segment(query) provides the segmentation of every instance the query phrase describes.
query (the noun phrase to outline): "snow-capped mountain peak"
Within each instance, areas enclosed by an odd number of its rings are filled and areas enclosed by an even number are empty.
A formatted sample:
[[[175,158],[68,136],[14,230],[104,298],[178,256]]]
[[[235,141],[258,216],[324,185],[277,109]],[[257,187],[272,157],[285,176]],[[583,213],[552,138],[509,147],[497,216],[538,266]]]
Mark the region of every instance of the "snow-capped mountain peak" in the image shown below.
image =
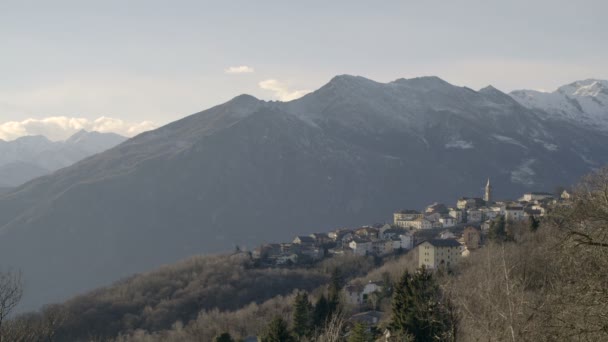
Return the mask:
[[[573,123],[608,131],[608,81],[595,79],[587,79],[568,84],[560,87],[554,92],[548,93],[532,90],[519,90],[511,92],[510,95],[521,104],[529,108],[538,109],[542,110],[555,119],[560,119],[570,121]]]
[[[579,81],[563,86],[558,89],[557,91],[570,96],[591,97],[595,97],[599,96],[603,94],[608,96],[608,81],[604,80],[590,79],[586,79],[588,80]]]

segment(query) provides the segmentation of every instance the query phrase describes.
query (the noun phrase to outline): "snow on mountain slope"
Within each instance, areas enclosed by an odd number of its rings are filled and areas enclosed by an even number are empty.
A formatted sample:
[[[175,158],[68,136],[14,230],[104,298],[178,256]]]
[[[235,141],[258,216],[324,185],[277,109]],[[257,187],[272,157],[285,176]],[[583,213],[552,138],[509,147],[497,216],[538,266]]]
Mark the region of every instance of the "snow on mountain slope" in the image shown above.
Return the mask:
[[[608,131],[608,81],[604,80],[588,79],[587,80],[577,81],[559,88],[555,91],[550,93],[541,92],[533,90],[519,90],[511,92],[510,95],[518,102],[527,107],[542,110],[551,116],[551,118],[564,120],[583,125],[589,127],[593,127],[604,131]]]

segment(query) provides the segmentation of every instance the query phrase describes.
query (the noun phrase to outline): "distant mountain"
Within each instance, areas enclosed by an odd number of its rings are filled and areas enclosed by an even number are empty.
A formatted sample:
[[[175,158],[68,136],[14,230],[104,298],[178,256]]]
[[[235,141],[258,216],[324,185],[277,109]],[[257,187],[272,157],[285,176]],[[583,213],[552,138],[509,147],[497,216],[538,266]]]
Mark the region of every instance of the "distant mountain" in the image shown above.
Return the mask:
[[[531,90],[520,90],[511,92],[511,96],[523,105],[529,108],[538,109],[547,112],[550,116],[546,117],[550,119],[559,119],[576,124],[608,131],[608,81],[604,80],[588,79],[587,80],[577,81],[559,88],[555,92],[548,93]]]
[[[292,102],[265,102],[246,95],[140,135],[106,151],[49,175],[32,181],[0,197],[0,261],[23,270],[28,286],[24,302],[30,308],[114,281],[119,278],[188,256],[229,250],[238,245],[252,247],[264,241],[289,241],[296,234],[388,220],[395,209],[418,208],[435,201],[453,202],[460,196],[482,196],[486,178],[491,177],[496,197],[515,198],[524,191],[537,190],[552,191],[557,185],[568,185],[593,168],[608,163],[608,136],[604,131],[576,125],[547,115],[545,111],[529,108],[491,86],[478,91],[452,85],[434,76],[380,83],[362,77],[344,75],[336,77],[318,90]]]
[[[126,140],[126,138],[113,133],[87,132],[83,130],[76,133],[64,142],[53,142],[42,136],[25,136],[9,142],[0,140],[0,187],[12,187],[20,185],[30,180],[50,173],[61,168],[69,166],[84,158],[111,148]]]

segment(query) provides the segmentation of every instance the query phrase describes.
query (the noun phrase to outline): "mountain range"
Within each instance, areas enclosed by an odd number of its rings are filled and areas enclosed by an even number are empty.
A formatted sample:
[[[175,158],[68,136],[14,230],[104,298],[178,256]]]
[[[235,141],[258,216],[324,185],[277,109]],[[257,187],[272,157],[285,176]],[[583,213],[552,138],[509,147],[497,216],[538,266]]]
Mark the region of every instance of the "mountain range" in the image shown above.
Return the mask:
[[[26,136],[10,141],[0,140],[0,188],[6,188],[15,187],[33,179],[71,165],[89,156],[106,150],[117,145],[126,140],[125,137],[112,133],[87,132],[83,130],[76,133],[64,141],[51,141],[43,136]]]
[[[26,280],[24,308],[33,308],[190,255],[226,251],[237,245],[251,247],[263,242],[289,241],[297,234],[389,220],[394,209],[415,208],[437,201],[452,203],[460,196],[481,196],[486,179],[490,176],[497,198],[513,198],[525,191],[539,190],[550,191],[559,186],[568,186],[590,170],[608,163],[608,133],[601,127],[576,118],[583,115],[608,122],[608,108],[600,95],[605,94],[605,81],[593,86],[603,88],[595,93],[572,89],[563,96],[569,104],[579,103],[581,112],[556,111],[552,101],[530,100],[544,95],[525,90],[507,94],[489,86],[478,91],[452,85],[434,76],[379,83],[359,76],[341,75],[311,94],[290,102],[265,102],[248,95],[238,96],[228,102],[134,137],[111,149],[34,180],[0,196],[0,260],[5,265],[22,269]],[[603,109],[592,113],[586,111],[588,102],[601,103]],[[579,90],[587,86],[589,81],[580,81]]]

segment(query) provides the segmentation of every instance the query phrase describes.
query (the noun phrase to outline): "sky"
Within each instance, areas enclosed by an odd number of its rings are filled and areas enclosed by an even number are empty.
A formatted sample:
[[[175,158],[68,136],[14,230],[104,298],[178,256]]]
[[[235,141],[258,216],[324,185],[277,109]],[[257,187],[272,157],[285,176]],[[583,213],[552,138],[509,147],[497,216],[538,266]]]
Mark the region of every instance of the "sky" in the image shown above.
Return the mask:
[[[361,75],[384,83],[400,78],[436,75],[453,84],[478,89],[491,84],[500,90],[529,89],[551,91],[564,84],[587,78],[608,79],[608,1],[518,1],[463,0],[445,1],[337,1],[207,1],[107,0],[103,1],[59,0],[50,1],[0,0],[0,139],[11,140],[23,135],[42,134],[57,141],[80,129],[115,132],[131,136],[219,104],[245,92],[264,100],[292,100],[318,88],[338,74]]]

